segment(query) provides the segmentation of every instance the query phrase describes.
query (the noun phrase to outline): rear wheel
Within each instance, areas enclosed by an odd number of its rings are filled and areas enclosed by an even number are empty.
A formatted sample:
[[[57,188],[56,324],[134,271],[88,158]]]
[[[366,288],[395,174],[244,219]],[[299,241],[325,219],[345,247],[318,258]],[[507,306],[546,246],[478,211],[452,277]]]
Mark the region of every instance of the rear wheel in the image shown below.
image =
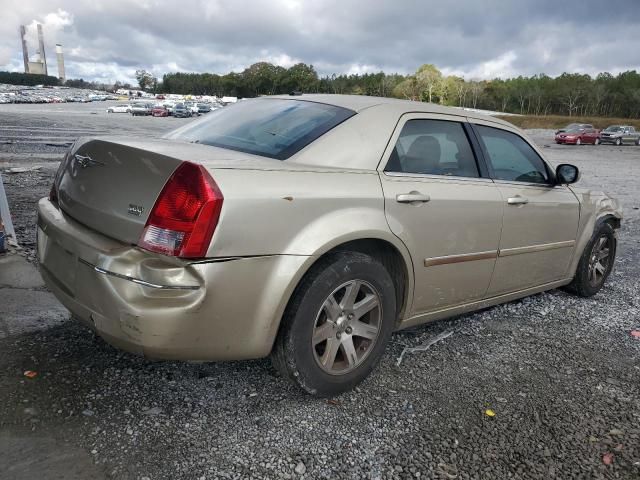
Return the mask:
[[[582,144],[580,143],[582,143],[580,138],[579,137],[576,141],[576,145],[578,145],[578,146]]]
[[[601,289],[612,270],[616,251],[616,243],[615,232],[612,226],[608,223],[603,223],[594,233],[591,239],[585,248],[580,259],[575,276],[571,284],[567,285],[567,289],[580,296],[587,297],[594,295]]]
[[[294,294],[283,319],[283,324],[272,353],[273,364],[281,373],[310,394],[318,396],[332,396],[349,390],[366,378],[379,361],[393,330],[396,316],[395,288],[392,279],[383,265],[370,256],[356,252],[337,252],[318,262],[304,278]]]
[[[640,146],[640,137],[638,137],[635,142],[636,146]]]
[[[594,141],[594,145],[596,145],[596,146],[600,144],[600,141],[597,137]]]

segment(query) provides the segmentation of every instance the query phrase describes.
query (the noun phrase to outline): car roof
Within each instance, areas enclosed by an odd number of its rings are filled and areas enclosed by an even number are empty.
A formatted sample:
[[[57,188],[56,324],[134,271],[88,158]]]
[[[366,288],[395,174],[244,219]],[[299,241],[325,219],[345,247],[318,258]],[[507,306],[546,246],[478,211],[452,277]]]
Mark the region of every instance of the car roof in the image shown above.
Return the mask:
[[[487,120],[512,127],[511,124],[495,117],[458,107],[447,107],[431,103],[414,101],[383,97],[378,97],[358,95],[322,94],[303,94],[301,95],[280,95],[265,97],[268,98],[278,98],[290,100],[308,101],[332,105],[349,109],[359,112],[372,107],[385,108],[396,111],[400,110],[406,113],[414,112],[425,113],[432,113],[454,115]]]

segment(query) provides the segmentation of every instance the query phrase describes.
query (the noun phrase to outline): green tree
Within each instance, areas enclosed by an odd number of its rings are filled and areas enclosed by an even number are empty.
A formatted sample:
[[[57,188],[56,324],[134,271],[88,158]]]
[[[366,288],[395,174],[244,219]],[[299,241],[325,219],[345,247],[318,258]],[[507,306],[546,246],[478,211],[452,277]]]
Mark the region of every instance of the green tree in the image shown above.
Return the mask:
[[[157,79],[149,72],[143,69],[135,71],[135,76],[141,89],[145,90],[153,88],[157,83]]]

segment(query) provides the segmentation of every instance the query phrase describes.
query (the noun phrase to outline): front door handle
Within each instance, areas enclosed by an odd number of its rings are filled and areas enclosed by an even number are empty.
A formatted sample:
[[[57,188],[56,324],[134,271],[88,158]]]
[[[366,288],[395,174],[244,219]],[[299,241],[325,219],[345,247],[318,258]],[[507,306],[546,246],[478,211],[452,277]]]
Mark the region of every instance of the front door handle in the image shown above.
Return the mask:
[[[429,195],[423,194],[417,191],[412,191],[408,193],[400,194],[396,195],[396,201],[399,203],[410,203],[414,204],[421,203],[425,203],[430,201]]]
[[[509,197],[507,200],[507,204],[512,205],[523,205],[528,203],[530,201],[525,197],[523,197],[519,195],[514,196],[516,197]]]

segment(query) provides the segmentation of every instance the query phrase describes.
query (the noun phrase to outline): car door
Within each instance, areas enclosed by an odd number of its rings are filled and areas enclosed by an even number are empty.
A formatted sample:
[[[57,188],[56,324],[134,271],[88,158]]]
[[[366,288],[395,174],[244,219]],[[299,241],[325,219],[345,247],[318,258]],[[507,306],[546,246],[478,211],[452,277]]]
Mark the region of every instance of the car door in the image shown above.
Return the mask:
[[[574,251],[579,219],[579,202],[571,190],[565,185],[556,185],[551,171],[534,147],[515,130],[504,129],[490,122],[474,121],[474,127],[490,173],[502,197],[504,208],[501,237],[497,261],[488,294],[493,296],[534,287],[566,278]]]
[[[635,134],[633,127],[626,126],[625,129],[624,133],[623,138],[624,143],[634,143],[636,139]]]
[[[585,143],[590,144],[594,144],[597,137],[597,133],[595,129],[591,128],[587,128],[584,133],[582,142]]]
[[[410,313],[415,315],[473,301],[485,296],[497,256],[502,212],[502,198],[495,185],[486,175],[486,169],[479,164],[470,143],[471,130],[463,117],[443,115],[407,114],[401,118],[380,165],[380,176],[385,199],[385,212],[391,229],[407,246],[413,261],[415,277],[414,301]]]

